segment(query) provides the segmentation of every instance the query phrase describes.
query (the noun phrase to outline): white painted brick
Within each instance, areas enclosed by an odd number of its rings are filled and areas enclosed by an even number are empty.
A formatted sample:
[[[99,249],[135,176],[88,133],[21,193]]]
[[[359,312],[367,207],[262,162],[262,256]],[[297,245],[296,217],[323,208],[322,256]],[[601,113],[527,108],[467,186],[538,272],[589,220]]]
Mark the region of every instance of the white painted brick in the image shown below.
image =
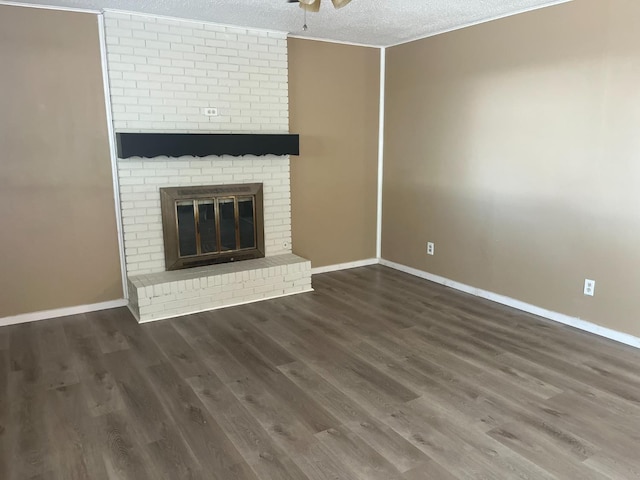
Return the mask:
[[[173,93],[190,94],[187,98],[201,103],[188,107],[218,106],[222,114],[213,121],[192,109],[175,112],[176,117],[167,118],[164,113],[153,108],[144,118],[127,115],[134,112],[118,108],[113,111],[114,125],[131,130],[174,129],[178,123],[183,131],[217,130],[222,131],[267,131],[280,132],[288,130],[288,102],[277,100],[287,98],[286,40],[263,32],[190,22],[133,15],[126,19],[118,19],[115,13],[106,12],[106,33],[109,50],[109,75],[111,80],[154,82],[153,85],[112,84],[112,105],[136,104],[140,96],[151,99],[144,105],[161,106],[159,100],[173,97]],[[147,79],[134,74],[148,74]],[[116,88],[131,89],[124,92]]]
[[[155,130],[170,131],[178,128],[183,131],[258,131],[281,132],[288,130],[288,108],[286,42],[283,36],[271,36],[263,32],[132,15],[124,19],[127,23],[113,22],[119,16],[106,12],[106,33],[111,55],[108,62],[115,128],[137,131]],[[123,218],[128,275],[144,274],[165,271],[158,188],[165,186],[253,182],[263,182],[265,190],[265,244],[267,257],[291,252],[289,172],[289,159],[281,157],[209,157],[202,159],[118,160],[123,209],[140,213]],[[238,293],[236,299],[259,298],[270,295],[274,288],[284,288],[282,280],[268,285],[269,290]],[[209,105],[219,107],[219,117],[203,117],[201,108]],[[263,272],[257,271],[254,276],[261,281],[248,288],[264,287]],[[223,278],[219,276],[212,281],[219,289]],[[219,298],[213,303],[222,304],[225,300]],[[254,279],[243,278],[240,285]],[[185,287],[177,282],[177,290]],[[171,309],[179,310],[179,304]],[[231,289],[229,299],[235,290]]]
[[[162,231],[159,198],[159,188],[166,186],[200,185],[204,182],[213,184],[228,183],[239,183],[246,181],[263,183],[265,211],[265,243],[267,257],[290,252],[290,247],[285,248],[281,245],[285,241],[290,242],[290,197],[288,180],[289,158],[272,156],[258,157],[249,156],[240,158],[224,156],[194,159],[190,157],[166,162],[155,160],[118,160],[119,177],[130,190],[122,192],[121,201],[126,204],[126,211],[131,211],[136,222],[123,225],[125,238],[135,240],[143,240],[147,243],[130,244],[125,241],[125,249],[137,248],[136,255],[143,254],[156,253],[157,257],[135,257],[135,262],[127,261],[127,272],[131,275],[164,271]],[[152,221],[152,225],[144,225],[145,229],[141,231],[139,221]],[[153,246],[158,248],[140,251],[139,249]]]

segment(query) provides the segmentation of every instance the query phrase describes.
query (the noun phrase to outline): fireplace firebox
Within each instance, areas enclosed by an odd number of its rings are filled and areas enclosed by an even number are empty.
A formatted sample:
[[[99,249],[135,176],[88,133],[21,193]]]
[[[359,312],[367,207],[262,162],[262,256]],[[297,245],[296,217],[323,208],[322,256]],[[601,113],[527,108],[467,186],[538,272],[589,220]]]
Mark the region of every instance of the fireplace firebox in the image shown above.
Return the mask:
[[[173,270],[264,257],[263,188],[261,183],[243,184],[160,188],[166,270]]]

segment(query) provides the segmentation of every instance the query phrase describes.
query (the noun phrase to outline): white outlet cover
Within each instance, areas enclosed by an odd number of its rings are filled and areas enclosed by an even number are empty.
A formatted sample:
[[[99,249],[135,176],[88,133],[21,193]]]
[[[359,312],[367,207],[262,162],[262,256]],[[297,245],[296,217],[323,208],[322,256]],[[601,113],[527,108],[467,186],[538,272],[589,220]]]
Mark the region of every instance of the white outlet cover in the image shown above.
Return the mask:
[[[434,255],[435,246],[433,242],[428,242],[427,245],[427,254],[432,255]]]
[[[218,111],[217,107],[204,107],[202,111],[202,113],[206,116],[218,116]]]
[[[595,292],[595,280],[587,279],[585,279],[584,286],[584,295],[590,296],[594,296]]]

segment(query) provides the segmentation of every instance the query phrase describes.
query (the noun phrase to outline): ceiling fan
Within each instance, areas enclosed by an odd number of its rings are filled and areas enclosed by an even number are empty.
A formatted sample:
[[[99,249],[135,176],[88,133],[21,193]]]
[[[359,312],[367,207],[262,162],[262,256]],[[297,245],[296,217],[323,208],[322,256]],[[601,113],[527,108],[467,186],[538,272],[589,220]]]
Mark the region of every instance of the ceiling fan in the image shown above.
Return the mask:
[[[288,3],[299,3],[301,8],[306,11],[313,12],[318,12],[320,8],[321,0],[288,0]],[[334,8],[338,9],[343,7],[347,5],[352,0],[331,0],[333,4]]]

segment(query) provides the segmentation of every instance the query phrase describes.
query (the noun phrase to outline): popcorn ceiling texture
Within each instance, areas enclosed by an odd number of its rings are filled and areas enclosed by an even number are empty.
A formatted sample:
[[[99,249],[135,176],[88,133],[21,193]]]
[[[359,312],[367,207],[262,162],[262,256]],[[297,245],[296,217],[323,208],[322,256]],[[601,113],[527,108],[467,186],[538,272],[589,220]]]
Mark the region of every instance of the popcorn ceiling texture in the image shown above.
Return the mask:
[[[374,46],[390,46],[496,18],[563,2],[568,0],[354,0],[344,8],[337,10],[333,8],[328,0],[323,1],[319,12],[307,15],[308,31],[302,31],[304,19],[302,10],[294,3],[284,0],[57,0],[26,0],[31,3],[61,5],[70,7],[102,9],[107,8],[132,11],[254,28],[258,28],[291,33],[301,37],[352,42]]]

